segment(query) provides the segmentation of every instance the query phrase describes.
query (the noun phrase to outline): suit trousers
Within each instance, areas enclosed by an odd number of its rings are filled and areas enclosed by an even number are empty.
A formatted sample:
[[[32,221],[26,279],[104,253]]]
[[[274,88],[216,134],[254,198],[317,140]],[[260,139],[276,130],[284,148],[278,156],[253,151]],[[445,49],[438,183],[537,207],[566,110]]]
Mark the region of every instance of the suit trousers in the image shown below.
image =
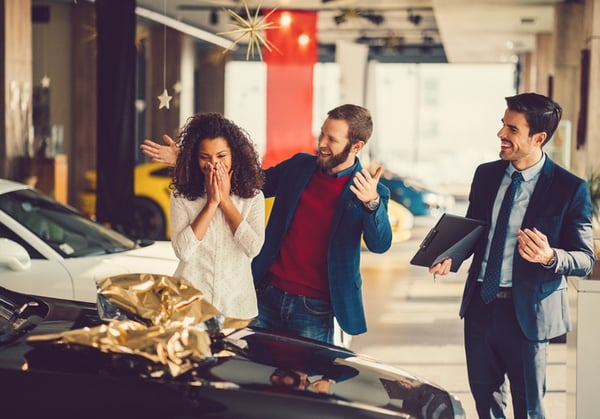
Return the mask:
[[[506,387],[504,377],[508,377],[515,419],[544,418],[544,413],[542,401],[546,390],[546,374],[548,341],[531,341],[525,338],[518,323],[511,294],[506,298],[495,299],[488,304],[483,303],[478,286],[464,318],[464,335],[467,366],[470,388],[475,401],[479,418],[504,418],[505,396],[498,397]]]

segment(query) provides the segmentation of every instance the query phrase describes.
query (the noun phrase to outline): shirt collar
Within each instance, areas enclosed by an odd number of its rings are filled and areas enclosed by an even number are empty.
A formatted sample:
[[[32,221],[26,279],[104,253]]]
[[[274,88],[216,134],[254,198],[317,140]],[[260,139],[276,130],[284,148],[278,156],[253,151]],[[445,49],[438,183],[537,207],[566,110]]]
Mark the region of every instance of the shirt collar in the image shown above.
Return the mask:
[[[357,167],[359,162],[357,158],[356,157],[354,164],[350,167],[339,172],[334,174],[328,175],[332,177],[337,178],[349,175],[355,171]]]
[[[547,154],[543,153],[542,157],[537,163],[530,167],[520,172],[522,175],[525,182],[530,180],[537,176],[541,171],[546,160],[546,155]],[[511,163],[507,168],[507,172],[510,178],[514,172],[517,171]]]

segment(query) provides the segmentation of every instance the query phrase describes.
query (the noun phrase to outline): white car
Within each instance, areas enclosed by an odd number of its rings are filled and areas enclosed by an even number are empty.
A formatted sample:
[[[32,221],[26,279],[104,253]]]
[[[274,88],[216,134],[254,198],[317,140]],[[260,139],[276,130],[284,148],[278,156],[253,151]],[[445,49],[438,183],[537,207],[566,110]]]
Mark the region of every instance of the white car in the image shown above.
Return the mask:
[[[178,261],[169,241],[136,242],[112,230],[92,221],[73,208],[61,204],[24,184],[0,179],[0,286],[23,293],[81,301],[96,302],[96,281],[116,274],[145,272],[159,274],[172,275],[176,268]]]

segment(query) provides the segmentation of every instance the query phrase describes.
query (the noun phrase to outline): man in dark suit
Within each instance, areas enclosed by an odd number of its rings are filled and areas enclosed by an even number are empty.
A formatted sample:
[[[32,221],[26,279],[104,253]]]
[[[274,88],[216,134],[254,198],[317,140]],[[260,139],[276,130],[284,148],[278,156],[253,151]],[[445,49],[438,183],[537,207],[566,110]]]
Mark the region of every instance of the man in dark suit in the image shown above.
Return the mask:
[[[476,169],[470,190],[467,217],[485,220],[489,228],[475,248],[464,291],[460,312],[464,322],[465,349],[469,382],[480,418],[504,417],[503,406],[493,395],[498,392],[507,376],[509,380],[515,418],[544,418],[543,401],[545,387],[548,341],[567,332],[571,329],[568,304],[566,276],[585,276],[589,274],[594,262],[592,224],[592,205],[587,183],[556,164],[541,149],[555,132],[562,114],[562,108],[549,98],[535,93],[526,93],[506,98],[507,107],[498,136],[500,140],[500,160],[483,164]],[[430,272],[441,275],[449,273],[451,260],[431,267]],[[508,211],[502,209],[504,196],[511,190],[516,191],[507,204]]]
[[[369,111],[363,107],[347,104],[330,110],[322,126],[316,155],[300,153],[266,170],[266,180],[263,190],[265,197],[275,197],[273,206],[266,229],[264,246],[251,264],[258,297],[259,313],[256,326],[281,330],[332,343],[335,317],[342,330],[352,335],[366,332],[366,325],[362,297],[362,282],[360,272],[361,238],[371,252],[384,253],[391,245],[392,233],[387,211],[389,189],[377,181],[383,172],[380,166],[373,175],[361,167],[357,154],[365,145],[372,133],[372,119]]]

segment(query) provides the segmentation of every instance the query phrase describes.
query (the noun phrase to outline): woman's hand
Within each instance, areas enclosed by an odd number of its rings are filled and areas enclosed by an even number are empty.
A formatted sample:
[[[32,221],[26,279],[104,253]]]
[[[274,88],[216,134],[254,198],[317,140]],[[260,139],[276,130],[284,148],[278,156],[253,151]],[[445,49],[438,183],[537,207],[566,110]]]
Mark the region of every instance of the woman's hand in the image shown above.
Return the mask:
[[[207,180],[206,185],[207,199],[207,203],[213,203],[218,205],[221,203],[221,199],[222,195],[219,183],[217,168],[218,163],[214,165],[209,163],[207,167],[207,171],[205,173]]]
[[[215,165],[214,169],[216,180],[217,185],[220,192],[221,199],[228,199],[230,195],[231,189],[231,173],[227,171],[223,163],[217,162]]]

